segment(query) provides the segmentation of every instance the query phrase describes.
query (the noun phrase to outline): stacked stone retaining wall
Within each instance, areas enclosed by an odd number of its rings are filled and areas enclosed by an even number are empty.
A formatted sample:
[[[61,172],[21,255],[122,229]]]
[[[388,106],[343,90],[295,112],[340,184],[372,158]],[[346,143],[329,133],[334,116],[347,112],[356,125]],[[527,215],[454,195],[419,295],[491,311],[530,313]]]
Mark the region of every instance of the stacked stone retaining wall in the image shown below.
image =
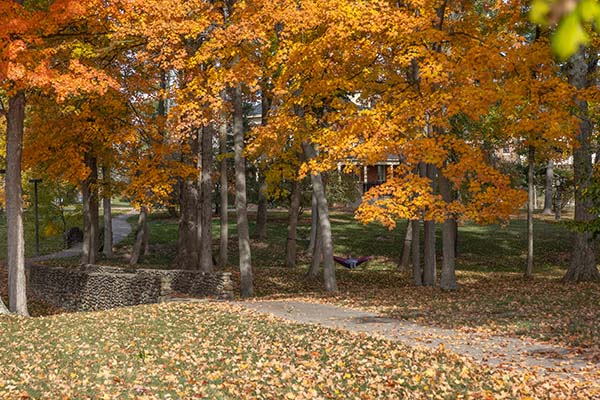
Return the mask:
[[[131,269],[96,265],[85,265],[73,267],[62,267],[42,265],[27,266],[28,288],[35,296],[53,305],[71,311],[103,310],[118,307],[162,302],[174,293],[198,297],[213,297],[223,299],[233,298],[233,290],[230,273],[209,274],[190,270]]]

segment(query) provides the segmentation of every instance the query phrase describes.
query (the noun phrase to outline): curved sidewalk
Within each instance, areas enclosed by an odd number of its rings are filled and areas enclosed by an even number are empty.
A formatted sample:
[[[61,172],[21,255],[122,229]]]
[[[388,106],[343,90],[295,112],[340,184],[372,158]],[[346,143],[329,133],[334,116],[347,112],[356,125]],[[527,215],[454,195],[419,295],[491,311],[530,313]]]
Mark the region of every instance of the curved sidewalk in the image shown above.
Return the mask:
[[[129,235],[132,230],[131,226],[127,221],[129,217],[136,215],[133,211],[127,213],[118,215],[112,218],[113,240],[113,245],[117,244],[124,240]],[[81,255],[82,249],[82,244],[79,243],[68,249],[63,250],[59,252],[49,254],[31,258],[27,258],[25,262],[34,262],[55,259],[71,258]]]

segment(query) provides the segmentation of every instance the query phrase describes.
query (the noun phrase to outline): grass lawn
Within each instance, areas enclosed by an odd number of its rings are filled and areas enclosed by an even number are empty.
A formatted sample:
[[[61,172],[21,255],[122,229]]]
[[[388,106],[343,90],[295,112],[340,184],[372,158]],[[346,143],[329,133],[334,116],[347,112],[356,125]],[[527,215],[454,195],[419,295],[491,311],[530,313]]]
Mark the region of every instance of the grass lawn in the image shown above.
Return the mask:
[[[345,398],[377,399],[468,398],[590,398],[596,393],[591,386],[556,379],[549,381],[530,373],[495,370],[480,366],[442,349],[425,351],[406,347],[394,342],[317,327],[287,323],[223,303],[165,304],[133,307],[103,312],[66,314],[37,318],[0,317],[0,398],[95,399],[168,399],[191,398],[227,399],[262,398],[272,399]]]
[[[375,259],[362,268],[352,271],[339,267],[337,271],[339,293],[332,295],[323,293],[321,281],[309,281],[304,278],[309,257],[300,251],[298,268],[293,270],[283,267],[287,221],[285,212],[273,212],[269,214],[268,237],[264,242],[252,240],[252,251],[256,294],[261,297],[276,298],[302,298],[307,300],[328,302],[365,309],[423,324],[492,333],[536,338],[587,350],[592,358],[599,355],[600,332],[597,328],[600,317],[600,284],[564,284],[560,281],[568,260],[570,243],[568,230],[560,223],[535,220],[535,279],[526,281],[522,277],[526,253],[526,222],[521,220],[512,220],[506,227],[468,225],[460,227],[457,266],[460,291],[446,293],[437,288],[412,287],[410,273],[396,272],[396,264],[401,250],[405,223],[392,231],[374,224],[365,226],[354,221],[351,214],[338,212],[331,213],[336,254],[374,255]],[[171,264],[176,252],[177,221],[159,214],[151,217],[150,226],[151,255],[142,261],[143,267],[163,267]],[[299,232],[299,247],[306,248],[309,231],[309,216],[304,214]],[[231,265],[229,269],[238,282],[236,263],[237,243],[233,239],[230,244]],[[130,238],[124,242],[125,250],[132,244]],[[218,224],[215,220],[214,235],[218,238]],[[230,231],[235,238],[236,232],[232,221]]]

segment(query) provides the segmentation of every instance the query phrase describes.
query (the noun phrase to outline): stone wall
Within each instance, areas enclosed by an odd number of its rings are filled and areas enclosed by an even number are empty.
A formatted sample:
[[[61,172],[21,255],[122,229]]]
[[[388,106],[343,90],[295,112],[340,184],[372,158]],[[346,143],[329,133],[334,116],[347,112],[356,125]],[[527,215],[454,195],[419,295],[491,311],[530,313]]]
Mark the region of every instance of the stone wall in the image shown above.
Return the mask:
[[[117,307],[161,302],[173,293],[199,297],[214,297],[222,299],[229,299],[233,297],[233,289],[230,273],[207,274],[198,271],[184,270],[131,269],[94,265],[85,265],[73,267],[59,267],[43,265],[32,265],[27,267],[28,287],[35,296],[53,305],[72,311],[102,310]]]

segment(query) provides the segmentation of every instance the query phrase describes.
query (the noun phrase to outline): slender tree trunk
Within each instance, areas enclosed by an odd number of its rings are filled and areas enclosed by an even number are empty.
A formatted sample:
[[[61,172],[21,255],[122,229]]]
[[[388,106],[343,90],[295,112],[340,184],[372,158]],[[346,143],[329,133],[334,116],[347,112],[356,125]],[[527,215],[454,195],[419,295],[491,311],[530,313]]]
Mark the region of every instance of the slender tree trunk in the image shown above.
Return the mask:
[[[436,244],[435,231],[436,229],[434,221],[424,221],[424,231],[425,235],[424,242],[424,260],[423,283],[426,286],[435,286],[436,282]],[[427,164],[427,176],[431,181],[433,187],[435,184],[436,170],[435,166],[431,164]]]
[[[314,251],[314,247],[316,242],[316,238],[318,229],[318,213],[317,200],[314,191],[311,196],[311,223],[310,236],[309,243],[307,251],[311,255]]]
[[[555,218],[556,222],[561,220],[562,208],[562,184],[557,184],[555,194],[555,202],[554,206]]]
[[[535,149],[533,146],[529,146],[528,159],[528,191],[527,214],[527,263],[525,273],[525,277],[531,277],[533,274],[533,252],[534,246],[533,215],[535,207],[534,200],[534,194],[535,188],[534,183]]]
[[[202,130],[201,149],[202,154],[201,161],[200,187],[201,191],[200,213],[201,215],[201,229],[202,235],[200,245],[200,271],[211,273],[214,271],[212,257],[212,191],[213,187],[211,173],[213,157],[212,138],[213,140],[213,131],[212,127],[207,127]]]
[[[178,269],[196,269],[198,265],[197,219],[197,213],[198,195],[196,183],[191,179],[185,179],[182,183],[180,194],[180,215],[177,248],[177,255],[174,263]]]
[[[98,175],[98,171],[96,158],[89,153],[85,153],[85,160],[86,166],[90,169],[90,173],[83,183],[82,191],[84,224],[84,235],[82,251],[82,263],[87,264],[95,264],[98,258],[99,244],[99,207],[97,181]]]
[[[442,246],[443,256],[443,262],[441,276],[440,287],[444,290],[454,290],[458,289],[458,285],[456,281],[455,268],[455,256],[456,222],[454,217],[448,216],[446,220],[444,221],[442,229],[442,238],[443,242]],[[450,203],[454,200],[453,196],[451,183],[445,176],[440,173],[439,176],[439,188],[441,196],[446,203]]]
[[[113,243],[112,220],[111,197],[111,184],[110,167],[106,165],[102,166],[103,184],[103,208],[104,230],[104,240],[103,249],[104,255],[108,258],[113,256]]]
[[[146,230],[147,220],[147,207],[142,206],[140,210],[137,227],[136,228],[135,239],[130,260],[130,265],[135,265],[139,262],[143,248],[144,236],[144,231]]]
[[[288,234],[286,244],[286,259],[285,266],[291,268],[296,267],[297,243],[297,229],[299,216],[300,202],[300,182],[296,180],[293,183],[292,193],[291,194],[288,221]]]
[[[257,214],[255,234],[256,239],[261,240],[266,239],[267,233],[267,209],[268,203],[266,194],[267,186],[265,178],[263,173],[259,172],[259,186],[258,197]]]
[[[546,170],[545,181],[545,198],[544,205],[543,214],[548,215],[552,215],[553,212],[552,208],[553,190],[553,161],[549,160],[547,164]]]
[[[313,249],[311,260],[311,264],[307,273],[307,277],[310,279],[317,279],[320,273],[320,269],[323,253],[323,244],[320,232],[318,225],[315,232],[316,233],[315,242]]]
[[[22,146],[25,112],[25,95],[22,90],[9,98],[9,106],[7,114],[6,151],[6,181],[5,185],[6,199],[8,284],[9,302],[10,311],[24,316],[28,315],[26,288],[23,219],[21,173]],[[22,4],[21,0],[15,2]]]
[[[413,236],[412,233],[413,225],[411,220],[407,221],[405,236],[403,243],[403,248],[400,261],[397,268],[398,271],[403,272],[407,271],[409,266],[411,253],[412,241]]]
[[[578,100],[579,132],[577,136],[578,142],[575,146],[573,153],[574,179],[575,185],[575,211],[574,222],[579,223],[586,223],[593,220],[596,216],[591,213],[592,201],[584,194],[590,184],[593,172],[591,153],[591,137],[593,129],[589,115],[587,102],[583,100]],[[600,281],[600,272],[598,271],[595,250],[595,239],[592,233],[575,231],[573,235],[573,249],[569,267],[563,279],[567,281]],[[588,74],[596,69],[597,57],[585,58],[584,50],[580,50],[570,60],[567,67],[567,75],[571,84],[580,89],[590,86],[594,82],[589,79]]]
[[[228,228],[228,188],[227,165],[227,124],[224,119],[219,129],[219,141],[221,158],[220,163],[220,236],[219,259],[219,267],[223,268],[227,265],[228,259],[228,241],[229,237]]]
[[[313,190],[317,200],[319,228],[319,233],[322,239],[323,263],[325,287],[327,292],[337,291],[337,284],[335,274],[335,268],[333,258],[333,245],[328,205],[321,173],[310,173]],[[302,145],[305,157],[309,160],[315,157],[316,153],[312,145],[304,141]]]
[[[236,181],[235,186],[236,198],[237,226],[239,253],[239,262],[241,285],[241,297],[251,297],[254,295],[252,274],[251,257],[247,209],[246,178],[246,170],[245,159],[243,155],[244,145],[243,117],[242,100],[242,92],[241,85],[238,85],[233,92],[233,127],[234,141],[235,163],[235,175]]]
[[[411,220],[412,230],[411,251],[413,270],[413,281],[416,286],[423,286],[423,271],[421,265],[421,259],[420,236],[420,220]]]

